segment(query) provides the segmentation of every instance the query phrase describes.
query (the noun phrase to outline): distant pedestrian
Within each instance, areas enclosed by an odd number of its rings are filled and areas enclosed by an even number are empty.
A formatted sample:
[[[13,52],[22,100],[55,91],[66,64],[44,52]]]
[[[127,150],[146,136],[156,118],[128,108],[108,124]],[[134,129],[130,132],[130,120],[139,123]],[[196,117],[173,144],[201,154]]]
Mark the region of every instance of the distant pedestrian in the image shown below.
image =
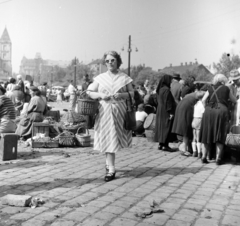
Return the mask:
[[[70,107],[73,111],[75,109],[76,105],[77,97],[77,92],[76,94],[77,90],[77,89],[73,84],[73,80],[71,80],[69,85],[68,88],[68,92],[70,95]]]
[[[171,84],[171,91],[177,105],[181,99],[180,96],[181,98],[181,94],[182,86],[179,82],[181,79],[180,74],[176,73],[174,73],[172,77],[173,77],[173,80]]]

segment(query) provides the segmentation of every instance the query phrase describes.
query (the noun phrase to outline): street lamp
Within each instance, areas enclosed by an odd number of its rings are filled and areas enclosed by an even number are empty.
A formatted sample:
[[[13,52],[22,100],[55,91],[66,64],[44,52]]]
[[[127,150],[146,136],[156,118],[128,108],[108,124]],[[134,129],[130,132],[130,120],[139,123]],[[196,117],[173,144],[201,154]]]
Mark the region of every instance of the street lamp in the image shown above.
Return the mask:
[[[129,35],[128,50],[127,48],[128,54],[128,74],[130,77],[130,68],[131,54],[132,50],[131,45],[132,47],[131,40],[131,35]],[[135,51],[138,52],[138,48],[136,46]],[[123,46],[121,50],[124,51],[124,47]]]

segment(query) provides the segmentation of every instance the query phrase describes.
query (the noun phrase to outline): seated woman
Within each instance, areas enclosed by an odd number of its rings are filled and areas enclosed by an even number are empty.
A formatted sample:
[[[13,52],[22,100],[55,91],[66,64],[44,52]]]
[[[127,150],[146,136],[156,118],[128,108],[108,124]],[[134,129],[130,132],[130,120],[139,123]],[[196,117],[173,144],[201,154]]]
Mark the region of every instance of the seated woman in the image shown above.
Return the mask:
[[[19,123],[17,128],[16,133],[17,134],[24,139],[26,139],[30,137],[31,136],[32,128],[32,123],[35,122],[42,122],[44,118],[43,116],[43,112],[44,112],[46,107],[46,103],[41,96],[41,94],[40,90],[36,87],[32,86],[31,88],[30,86],[30,93],[32,97],[28,106],[26,114],[23,116]]]
[[[16,125],[14,121],[16,117],[16,114],[14,106],[12,102],[9,98],[4,95],[6,92],[6,91],[0,84],[0,133],[15,133],[16,127]]]

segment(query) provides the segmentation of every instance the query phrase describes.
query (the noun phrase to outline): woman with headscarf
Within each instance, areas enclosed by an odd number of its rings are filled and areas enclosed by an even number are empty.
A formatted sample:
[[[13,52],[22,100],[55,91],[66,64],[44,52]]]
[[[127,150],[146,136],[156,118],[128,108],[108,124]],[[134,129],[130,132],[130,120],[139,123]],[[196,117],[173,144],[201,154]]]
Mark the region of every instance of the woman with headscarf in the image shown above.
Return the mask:
[[[46,107],[46,103],[42,97],[41,98],[41,93],[39,89],[37,87],[33,86],[31,87],[30,88],[30,93],[32,97],[28,106],[26,114],[23,117],[20,121],[17,128],[16,133],[17,134],[24,139],[26,139],[31,136],[32,130],[32,123],[35,122],[42,122],[44,118],[43,117],[43,112],[45,111]]]
[[[168,75],[169,74],[164,74],[160,79],[159,83],[156,90],[157,96],[157,100],[158,104],[156,116],[155,135],[154,140],[159,143],[158,149],[160,150],[167,151],[173,151],[168,145],[170,140],[170,136],[172,125],[172,121],[175,109],[175,101],[170,90],[170,86],[172,81],[172,76]]]

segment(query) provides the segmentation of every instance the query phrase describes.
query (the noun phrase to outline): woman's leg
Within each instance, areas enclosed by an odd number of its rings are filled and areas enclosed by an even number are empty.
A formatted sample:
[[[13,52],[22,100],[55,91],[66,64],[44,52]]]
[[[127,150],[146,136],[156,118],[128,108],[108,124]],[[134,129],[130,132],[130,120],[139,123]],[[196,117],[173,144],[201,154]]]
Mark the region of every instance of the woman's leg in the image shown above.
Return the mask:
[[[197,130],[195,129],[193,129],[193,136],[192,145],[193,155],[191,156],[196,157],[197,157],[197,145],[196,147],[197,142],[196,144],[197,140],[196,134]]]
[[[105,177],[105,181],[108,181],[106,182],[113,180],[115,177],[115,153],[106,153],[106,161],[109,165],[109,169]]]
[[[220,165],[222,162],[221,161],[223,153],[223,149],[224,145],[220,143],[216,143],[216,164]]]
[[[209,144],[204,143],[203,145],[202,143],[202,163],[208,163],[207,158],[207,157],[209,150]]]
[[[198,157],[200,157],[202,153],[202,143],[198,142],[200,141],[200,130],[196,130],[196,139],[197,145]]]

